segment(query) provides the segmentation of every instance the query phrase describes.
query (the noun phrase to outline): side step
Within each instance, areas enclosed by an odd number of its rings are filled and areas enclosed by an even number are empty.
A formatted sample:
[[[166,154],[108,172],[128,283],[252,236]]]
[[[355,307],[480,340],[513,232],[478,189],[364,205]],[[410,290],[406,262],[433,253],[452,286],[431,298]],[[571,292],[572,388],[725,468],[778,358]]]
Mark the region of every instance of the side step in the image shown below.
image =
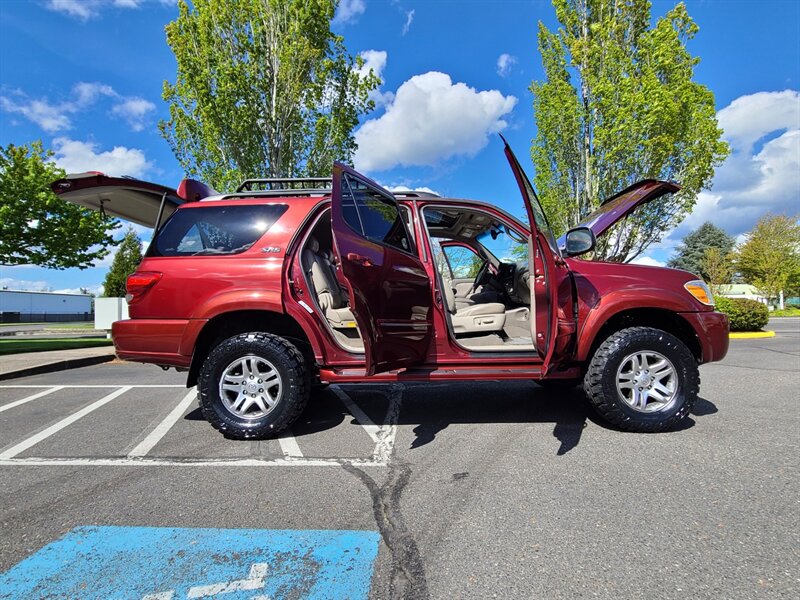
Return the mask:
[[[325,383],[341,383],[360,382],[367,379],[371,382],[434,381],[456,381],[460,380],[477,381],[505,380],[510,379],[531,380],[539,380],[542,376],[541,367],[528,365],[518,365],[516,366],[483,368],[475,367],[444,367],[436,369],[412,368],[399,371],[392,371],[367,377],[364,368],[332,368],[320,370],[320,380]]]

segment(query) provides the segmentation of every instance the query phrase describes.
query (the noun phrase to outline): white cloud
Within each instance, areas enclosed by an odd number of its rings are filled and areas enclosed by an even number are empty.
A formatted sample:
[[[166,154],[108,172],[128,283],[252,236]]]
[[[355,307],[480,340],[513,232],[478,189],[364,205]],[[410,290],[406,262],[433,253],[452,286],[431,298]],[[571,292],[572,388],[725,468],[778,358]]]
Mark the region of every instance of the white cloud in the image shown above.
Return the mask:
[[[497,62],[496,69],[498,74],[502,77],[506,77],[510,72],[513,65],[517,63],[517,58],[507,53],[503,53],[498,57]]]
[[[731,144],[732,153],[717,170],[711,190],[699,194],[694,211],[662,243],[662,247],[673,247],[685,235],[707,221],[711,221],[732,235],[738,235],[750,230],[757,220],[768,212],[793,215],[800,213],[800,92],[791,90],[776,92],[763,92],[739,97],[718,112],[719,123],[724,130],[724,138]]]
[[[156,109],[156,105],[145,99],[137,97],[131,97],[126,99],[112,108],[111,114],[124,119],[129,125],[134,132],[143,131],[149,114]]]
[[[0,289],[33,291],[47,291],[52,288],[46,280],[26,280],[4,277],[0,279]]]
[[[78,82],[72,89],[68,98],[59,102],[52,102],[47,99],[32,99],[20,90],[15,90],[8,96],[0,96],[0,109],[8,113],[19,114],[36,124],[49,134],[72,129],[71,116],[89,110],[102,98],[110,99],[114,102],[109,114],[125,119],[133,131],[141,131],[145,126],[148,114],[156,109],[154,104],[140,97],[119,95],[111,86],[97,82]]]
[[[409,191],[420,192],[425,192],[434,194],[440,197],[440,193],[428,187],[423,186],[421,187],[414,187],[412,188],[405,185],[397,185],[386,188],[392,192],[405,192]]]
[[[463,83],[453,83],[449,75],[437,71],[411,77],[399,87],[393,101],[389,102],[383,115],[365,122],[355,133],[355,140],[358,145],[354,160],[357,169],[367,171],[382,171],[398,166],[429,166],[455,156],[473,156],[488,144],[488,136],[505,128],[508,124],[500,118],[512,111],[518,100],[512,96],[504,96],[497,90],[479,92]]]
[[[143,4],[143,0],[48,0],[46,8],[52,11],[57,12],[85,21],[99,16],[103,8],[110,6],[126,9],[137,9]]]
[[[647,256],[639,256],[631,261],[632,264],[636,264],[648,266],[652,266],[663,267],[667,265],[663,262]]]
[[[76,294],[82,294],[87,292],[97,297],[101,297],[103,293],[104,288],[103,284],[93,284],[79,288],[65,288],[53,290],[53,293]]]
[[[386,51],[367,50],[360,53],[359,56],[364,60],[364,64],[357,70],[358,76],[365,77],[372,71],[383,82],[383,72],[387,63],[388,55]],[[391,91],[381,92],[380,87],[369,92],[369,98],[375,102],[376,107],[382,107],[394,100],[394,95]]]
[[[111,150],[98,152],[98,145],[93,142],[78,141],[63,137],[53,139],[53,149],[55,153],[55,163],[69,173],[77,173],[89,171],[99,171],[111,175],[127,175],[135,177],[142,177],[153,165],[146,158],[144,152],[140,149],[117,146]]]
[[[23,97],[18,101],[12,97],[0,96],[0,109],[8,113],[19,114],[37,125],[48,133],[52,133],[71,128],[71,122],[66,110],[62,106],[50,104],[47,100],[31,100]],[[17,92],[15,96],[19,97],[21,93]]]
[[[402,35],[405,36],[408,32],[413,21],[415,14],[415,9],[406,12],[406,20],[403,26],[402,31]]]
[[[338,24],[344,24],[354,22],[366,11],[366,5],[364,0],[341,0],[334,16],[333,23]]]

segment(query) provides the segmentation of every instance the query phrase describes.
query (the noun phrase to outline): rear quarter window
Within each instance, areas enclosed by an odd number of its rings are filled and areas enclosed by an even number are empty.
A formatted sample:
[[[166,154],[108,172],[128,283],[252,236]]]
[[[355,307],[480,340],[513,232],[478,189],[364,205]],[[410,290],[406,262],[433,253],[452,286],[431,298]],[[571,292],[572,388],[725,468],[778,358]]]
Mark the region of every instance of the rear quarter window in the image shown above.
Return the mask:
[[[166,257],[239,254],[247,250],[262,237],[287,210],[287,205],[265,205],[211,206],[176,210],[171,217],[162,227],[148,249],[147,257]]]

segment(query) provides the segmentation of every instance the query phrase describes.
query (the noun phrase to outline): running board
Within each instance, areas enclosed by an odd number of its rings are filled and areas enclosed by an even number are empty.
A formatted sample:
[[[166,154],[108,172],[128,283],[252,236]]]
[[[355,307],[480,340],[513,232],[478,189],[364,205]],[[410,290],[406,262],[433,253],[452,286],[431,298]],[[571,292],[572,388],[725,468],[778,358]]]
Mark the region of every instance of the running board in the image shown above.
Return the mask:
[[[542,378],[542,369],[538,366],[519,365],[515,366],[483,368],[469,367],[459,367],[431,369],[417,368],[411,368],[400,371],[393,371],[367,376],[365,368],[338,368],[320,369],[319,376],[322,383],[347,383],[368,381],[373,382],[432,381],[456,381],[460,380],[477,381],[505,380],[512,379],[528,380],[532,379],[537,380]]]

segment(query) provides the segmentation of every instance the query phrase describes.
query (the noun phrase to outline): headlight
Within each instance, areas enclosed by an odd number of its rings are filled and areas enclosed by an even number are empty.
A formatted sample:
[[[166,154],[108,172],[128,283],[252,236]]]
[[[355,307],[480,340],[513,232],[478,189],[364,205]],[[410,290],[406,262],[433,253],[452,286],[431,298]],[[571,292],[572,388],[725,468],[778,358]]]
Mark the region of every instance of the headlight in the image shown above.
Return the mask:
[[[703,304],[710,306],[714,306],[713,296],[709,287],[703,280],[693,280],[684,284],[685,289],[694,297]]]

